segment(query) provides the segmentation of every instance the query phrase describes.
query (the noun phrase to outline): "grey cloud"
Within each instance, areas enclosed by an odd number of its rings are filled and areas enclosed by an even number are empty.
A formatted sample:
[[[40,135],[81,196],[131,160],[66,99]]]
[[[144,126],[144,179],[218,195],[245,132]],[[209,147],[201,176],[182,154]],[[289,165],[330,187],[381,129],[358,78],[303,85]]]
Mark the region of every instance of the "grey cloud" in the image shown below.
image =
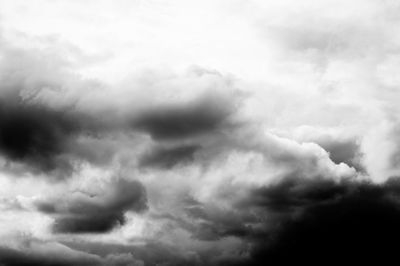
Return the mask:
[[[142,184],[137,181],[131,181],[124,179],[118,179],[115,184],[102,194],[94,195],[81,194],[69,197],[65,199],[60,198],[37,202],[36,204],[39,211],[55,216],[55,222],[52,229],[57,233],[104,233],[109,231],[116,226],[125,224],[125,220],[124,213],[129,211],[141,212],[147,210],[147,198],[145,189]]]
[[[394,169],[398,169],[400,165],[400,148],[399,139],[400,127],[400,123],[398,122],[397,122],[394,127],[389,134],[388,138],[389,137],[392,140],[394,144],[393,147],[395,148],[392,154],[390,155],[389,162],[390,167]]]
[[[19,243],[12,247],[0,246],[0,265],[9,266],[81,266],[85,265],[92,266],[144,266],[143,261],[136,259],[130,252],[124,253],[112,253],[102,256],[86,251],[81,251],[67,246],[59,242],[51,241],[46,241],[33,238],[21,239]]]
[[[133,253],[120,253],[116,254],[110,254],[105,257],[105,265],[120,266],[143,266],[145,265],[143,261],[142,260],[138,260],[131,254]]]
[[[40,49],[15,47],[10,43],[1,44],[5,47],[1,52],[0,68],[3,74],[0,78],[0,159],[5,162],[1,170],[11,172],[17,176],[30,173],[58,180],[71,176],[82,164],[87,163],[106,168],[121,152],[122,148],[133,150],[136,139],[148,134],[156,142],[178,142],[184,138],[208,136],[228,127],[234,126],[230,118],[235,113],[238,103],[238,97],[219,89],[213,90],[213,85],[227,87],[232,91],[232,82],[217,72],[199,68],[190,71],[184,78],[201,84],[203,92],[179,103],[154,104],[148,97],[149,104],[136,102],[135,92],[128,96],[118,93],[112,94],[113,98],[107,97],[107,90],[120,90],[126,93],[123,88],[109,88],[105,89],[106,85],[96,81],[84,79],[75,72],[71,63],[66,59]],[[139,160],[142,167],[169,169],[180,162],[189,162],[197,149],[196,143],[185,146],[174,143],[175,147],[155,149]],[[164,82],[162,77],[156,75],[149,77]],[[147,86],[145,82],[131,85]],[[174,76],[179,86],[180,76]]]
[[[82,216],[74,215],[68,216],[60,218],[57,218],[53,227],[53,231],[56,233],[103,233],[111,231],[115,226],[123,225],[125,222],[124,213],[117,211],[115,213],[109,214],[100,214],[80,215]]]
[[[193,252],[181,250],[175,246],[161,243],[156,241],[146,243],[145,245],[128,244],[124,245],[120,244],[104,243],[89,241],[63,241],[63,244],[77,250],[84,252],[90,252],[99,256],[107,258],[124,256],[125,257],[127,256],[123,254],[134,254],[135,259],[138,261],[143,261],[146,266],[166,265],[171,266],[202,265],[203,265],[197,255]]]
[[[233,107],[233,103],[226,102],[226,99],[220,99],[214,95],[211,94],[191,102],[174,106],[160,106],[143,112],[133,121],[132,126],[151,135],[155,140],[171,140],[197,136],[218,131],[218,129],[228,122],[227,120],[234,110]]]
[[[240,202],[239,207],[251,207],[264,208],[274,212],[287,212],[294,211],[298,208],[314,204],[315,202],[320,203],[327,201],[333,200],[346,194],[351,186],[344,181],[339,182],[327,179],[306,180],[294,178],[288,178],[277,184],[260,188],[254,189],[249,194],[250,197]]]
[[[361,172],[366,172],[365,168],[362,164],[362,154],[360,145],[356,139],[342,140],[343,141],[337,140],[332,140],[326,139],[328,140],[316,140],[317,145],[318,144],[328,152],[332,161],[338,164],[343,162]]]
[[[58,66],[51,58],[31,58],[30,51],[16,50],[12,52],[5,52],[5,63],[18,60],[22,63],[5,68],[4,72],[17,72],[18,76],[5,75],[0,86],[0,153],[7,162],[3,167],[6,171],[44,173],[55,179],[69,177],[80,162],[87,162],[98,165],[107,165],[119,150],[126,138],[135,138],[135,133],[141,132],[150,135],[155,141],[178,141],[183,138],[196,137],[213,134],[224,128],[234,126],[230,118],[236,110],[238,100],[233,96],[223,96],[210,91],[186,102],[173,104],[163,104],[152,107],[133,108],[126,106],[113,105],[112,99],[104,108],[93,108],[97,103],[84,93],[80,94],[80,87],[94,87],[92,83],[72,75],[65,65]],[[197,148],[194,144],[185,148],[157,149],[142,158],[141,165],[148,167],[169,168],[182,161],[190,161]],[[49,68],[47,73],[42,73],[40,64],[56,64],[53,68]],[[94,85],[100,90],[101,84]],[[32,71],[33,65],[38,71]],[[114,143],[108,146],[111,139]],[[69,84],[72,88],[65,89]],[[132,99],[132,105],[136,100]]]
[[[71,266],[84,265],[99,266],[103,265],[100,257],[92,254],[75,250],[56,242],[48,242],[36,239],[24,239],[14,247],[0,246],[0,265],[9,266]]]
[[[80,122],[71,117],[65,112],[51,110],[48,108],[31,104],[20,103],[16,104],[8,104],[4,100],[0,102],[0,152],[10,160],[19,162],[23,162],[35,169],[43,171],[49,171],[61,168],[72,168],[70,164],[62,155],[68,148],[69,142],[73,135],[77,134],[80,130]]]
[[[318,179],[285,179],[272,185],[248,190],[247,197],[239,199],[232,210],[210,208],[197,202],[187,203],[186,214],[190,218],[183,221],[177,221],[180,227],[190,231],[194,239],[213,243],[227,237],[235,237],[243,241],[244,245],[250,248],[240,256],[233,259],[229,256],[222,259],[215,254],[208,253],[213,263],[201,261],[200,265],[257,265],[300,262],[310,265],[320,265],[328,260],[337,263],[343,260],[354,262],[382,261],[389,262],[396,257],[394,244],[400,233],[397,225],[400,219],[399,204],[400,183],[398,177],[393,177],[381,185],[353,179],[348,179],[337,181],[322,178]]]
[[[91,82],[81,79],[72,73],[68,63],[53,55],[41,50],[17,48],[6,42],[1,53],[0,68],[2,73],[0,80],[0,153],[6,162],[3,171],[45,173],[54,178],[63,178],[70,175],[74,169],[74,164],[78,161],[87,161],[94,162],[92,147],[86,146],[82,147],[81,142],[78,149],[76,141],[80,137],[97,138],[109,128],[100,118],[77,110],[74,100],[68,99],[66,90],[92,86]]]
[[[71,107],[55,108],[47,104],[30,99],[24,99],[20,96],[12,98],[3,94],[0,98],[0,153],[7,162],[4,169],[17,172],[18,168],[12,164],[22,165],[19,170],[36,173],[46,173],[54,179],[69,177],[74,170],[74,165],[78,162],[89,162],[93,164],[104,164],[111,160],[113,153],[111,149],[107,147],[107,137],[110,133],[108,126],[100,119],[83,113]]]
[[[327,260],[337,262],[344,260],[354,262],[362,262],[393,259],[396,253],[392,240],[397,239],[400,233],[397,225],[400,219],[399,206],[399,179],[394,177],[381,185],[352,180],[336,182],[329,180],[284,180],[273,185],[249,191],[248,197],[237,203],[231,211],[220,210],[195,202],[187,202],[187,215],[192,221],[193,227],[186,227],[197,241],[207,242],[210,246],[226,237],[234,237],[240,239],[243,243],[242,249],[236,254],[228,254],[221,250],[182,250],[165,244],[148,242],[144,245],[124,245],[79,241],[80,242],[68,241],[62,243],[74,249],[92,253],[104,258],[110,256],[120,256],[117,254],[134,254],[134,259],[147,265],[156,265],[161,262],[167,265],[263,265],[267,263],[290,263],[294,260],[311,265],[319,265]],[[130,255],[120,255],[127,259]],[[245,215],[252,212],[252,217]]]
[[[244,238],[250,235],[252,230],[251,224],[256,224],[259,217],[253,213],[248,212],[245,210],[234,209],[232,210],[221,208],[214,206],[208,206],[201,204],[189,206],[185,207],[185,213],[193,225],[191,227],[187,226],[185,227],[191,232],[192,238],[205,241],[212,241],[219,240],[226,237],[233,237]]]
[[[155,148],[148,153],[143,156],[140,160],[140,166],[147,168],[154,168],[169,169],[177,165],[182,164],[188,163],[193,161],[195,152],[202,147],[195,145],[187,145],[183,146],[179,146],[170,148]]]
[[[51,256],[46,255],[46,256],[27,253],[22,253],[24,252],[14,250],[10,248],[0,248],[0,265],[9,266],[65,266],[88,265],[100,265],[97,260],[83,258],[81,259],[73,259],[59,256],[55,255]]]

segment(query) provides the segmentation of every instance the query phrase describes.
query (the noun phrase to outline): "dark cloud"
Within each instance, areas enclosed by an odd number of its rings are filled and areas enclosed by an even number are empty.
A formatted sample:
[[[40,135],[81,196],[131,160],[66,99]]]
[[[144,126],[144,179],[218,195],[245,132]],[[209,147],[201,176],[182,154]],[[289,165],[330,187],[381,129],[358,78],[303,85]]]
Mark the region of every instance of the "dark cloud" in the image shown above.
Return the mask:
[[[174,106],[163,106],[148,110],[138,116],[133,123],[134,127],[150,134],[155,139],[163,140],[170,139],[177,139],[195,136],[215,131],[220,127],[232,112],[232,103],[227,102],[226,99],[220,99],[220,97],[206,96],[195,101]]]
[[[184,138],[196,136],[218,131],[223,125],[228,124],[227,120],[234,110],[237,99],[233,94],[238,92],[204,91],[189,100],[173,103],[167,100],[165,104],[150,104],[144,107],[143,103],[137,104],[136,92],[128,93],[121,88],[113,88],[117,91],[121,89],[121,93],[114,93],[112,98],[106,96],[108,88],[99,81],[85,79],[76,72],[68,61],[52,53],[47,53],[45,49],[15,47],[10,43],[4,43],[4,48],[1,52],[0,68],[4,74],[0,78],[0,159],[3,171],[11,172],[16,176],[30,173],[34,175],[46,176],[58,180],[69,176],[85,162],[102,167],[106,166],[116,157],[122,154],[121,146],[134,139],[139,131],[149,134],[153,139],[178,141]],[[144,167],[170,168],[181,161],[189,161],[197,147],[189,147],[181,148],[156,150],[141,160]],[[230,79],[222,77],[219,73],[198,68],[190,76],[194,82],[203,82],[202,76],[212,76],[212,80],[216,79],[214,85],[232,86]],[[124,104],[120,104],[119,98],[125,98]],[[155,75],[152,79],[162,78]]]
[[[191,232],[193,238],[208,241],[213,241],[223,239],[229,237],[234,237],[242,240],[245,242],[253,244],[264,238],[269,238],[272,233],[277,230],[277,226],[290,219],[293,215],[297,215],[305,209],[315,205],[322,204],[339,199],[348,193],[352,188],[352,183],[348,181],[337,182],[327,179],[322,179],[317,180],[313,179],[307,180],[293,178],[289,178],[280,182],[268,186],[250,189],[246,192],[247,196],[238,198],[232,209],[223,208],[219,208],[215,206],[207,206],[200,204],[188,205],[185,210],[186,215],[192,220],[191,227],[180,221],[180,226]]]
[[[226,237],[235,237],[242,238],[251,234],[252,228],[247,225],[257,222],[257,216],[253,213],[249,213],[245,210],[231,210],[223,208],[219,208],[215,206],[205,205],[198,203],[197,204],[185,207],[185,213],[191,221],[191,226],[186,225],[181,221],[179,220],[180,226],[191,232],[192,238],[204,241],[212,241],[219,240]]]
[[[194,159],[194,155],[197,150],[200,149],[200,146],[194,145],[188,145],[186,146],[181,146],[169,148],[157,148],[153,149],[150,153],[146,154],[141,158],[140,162],[140,166],[145,167],[168,169],[173,167],[176,165],[190,162]]]
[[[210,248],[201,250],[181,249],[163,243],[149,242],[144,245],[123,245],[102,243],[66,241],[64,244],[74,249],[104,257],[114,254],[135,254],[135,260],[144,261],[144,265],[210,265],[289,265],[293,264],[318,265],[338,265],[342,263],[365,264],[371,263],[380,264],[388,264],[397,259],[397,241],[400,236],[400,179],[395,177],[380,185],[354,180],[333,181],[329,180],[286,180],[267,187],[252,191],[246,199],[236,205],[234,210],[228,211],[194,202],[188,205],[186,214],[194,220],[194,226],[182,226],[193,233],[193,238],[208,244]],[[234,237],[241,240],[243,244],[234,252],[216,248],[215,243],[226,237]]]
[[[285,265],[295,264],[316,265],[337,265],[341,263],[354,263],[358,265],[372,263],[382,263],[386,264],[398,258],[396,241],[400,236],[400,230],[398,225],[400,221],[399,183],[398,179],[394,178],[382,185],[377,185],[361,182],[347,182],[343,183],[323,182],[287,182],[258,192],[258,195],[253,195],[255,205],[284,214],[276,222],[274,226],[268,225],[268,234],[255,236],[251,241],[254,245],[250,258],[236,265],[263,265],[267,263],[274,265],[280,264]]]
[[[115,227],[121,225],[125,223],[124,213],[118,211],[110,214],[101,214],[83,215],[81,216],[77,215],[73,215],[60,218],[57,218],[53,227],[53,231],[57,233],[102,233],[111,231]]]
[[[197,254],[199,260],[193,261],[189,265],[285,265],[297,264],[314,265],[332,264],[337,265],[344,262],[354,263],[358,265],[372,262],[387,264],[397,258],[397,240],[400,236],[400,178],[394,177],[382,184],[374,184],[366,181],[352,180],[335,181],[328,179],[289,179],[249,191],[247,198],[239,200],[233,210],[219,209],[214,206],[207,206],[198,202],[188,203],[185,213],[190,219],[184,217],[171,219],[177,222],[179,227],[189,231],[194,239],[212,244],[225,238],[236,238],[243,242],[242,250],[231,254],[226,251],[221,253],[209,251]]]
[[[71,166],[61,156],[68,148],[68,144],[69,138],[80,130],[80,123],[64,112],[51,110],[43,106],[28,104],[10,104],[0,101],[0,152],[7,158],[12,161],[23,162],[36,169],[44,171],[50,171],[59,168],[66,168]]]
[[[333,180],[325,179],[319,179],[304,180],[293,178],[288,178],[276,184],[266,187],[254,189],[246,200],[240,202],[238,206],[243,207],[253,207],[266,209],[273,212],[289,212],[297,209],[295,208],[307,206],[317,203],[321,203],[325,201],[330,201],[347,193],[350,185],[344,182],[337,182]]]
[[[88,265],[100,265],[99,263],[88,260],[72,260],[64,258],[54,257],[50,257],[34,255],[26,254],[10,249],[5,248],[5,249],[0,250],[0,265],[5,266],[65,266]]]
[[[69,177],[79,163],[88,162],[95,165],[104,166],[113,159],[116,147],[111,145],[110,136],[115,136],[117,130],[123,132],[123,125],[118,127],[108,121],[103,120],[100,116],[93,113],[87,114],[72,105],[61,107],[55,107],[44,101],[33,100],[36,97],[24,98],[15,91],[7,91],[0,95],[0,155],[6,160],[2,170],[17,173],[30,172],[36,174],[45,173],[55,180]],[[36,91],[33,95],[38,95]]]
[[[85,162],[100,165],[104,165],[111,161],[118,149],[119,140],[123,141],[125,136],[132,137],[132,133],[138,130],[146,132],[157,140],[173,140],[177,141],[183,138],[209,134],[233,123],[227,122],[229,115],[233,113],[234,100],[211,94],[197,98],[189,103],[163,106],[133,114],[119,116],[113,111],[103,118],[100,112],[84,112],[85,108],[79,108],[71,102],[58,106],[53,106],[46,98],[39,100],[40,90],[32,92],[30,97],[22,98],[23,89],[7,90],[0,95],[0,152],[11,166],[6,163],[5,168],[15,172],[19,170],[37,173],[43,172],[49,174],[53,177],[69,177],[78,163]],[[189,144],[167,148],[157,148],[145,155],[140,161],[141,167],[170,168],[177,164],[192,161],[195,152],[201,147],[193,144]]]
[[[79,195],[73,195],[65,199],[60,198],[51,200],[37,202],[37,208],[42,212],[55,216],[55,222],[53,226],[53,230],[58,233],[101,233],[108,232],[116,226],[125,224],[125,212],[130,211],[141,212],[147,209],[147,198],[145,189],[142,184],[137,181],[131,181],[124,179],[119,179],[118,181],[101,194],[95,195],[90,195],[79,193]]]
[[[17,176],[28,172],[34,175],[45,173],[55,179],[70,176],[78,162],[85,161],[92,163],[105,162],[94,155],[102,148],[98,143],[95,148],[89,144],[84,146],[81,141],[82,137],[97,138],[103,133],[111,128],[102,118],[102,116],[88,112],[88,104],[78,105],[84,96],[83,89],[93,91],[99,86],[97,82],[86,80],[75,73],[67,59],[44,48],[38,49],[34,43],[39,42],[49,48],[44,40],[40,38],[28,38],[32,44],[31,48],[21,46],[17,46],[5,39],[0,52],[0,67],[2,75],[0,77],[0,159],[5,162],[1,170],[13,173]],[[0,33],[0,38],[5,37]]]
[[[107,123],[92,115],[82,113],[73,106],[61,107],[52,107],[48,104],[30,99],[24,99],[14,91],[11,96],[6,93],[0,95],[0,154],[6,160],[3,171],[18,172],[46,173],[54,179],[69,177],[74,170],[74,164],[81,162],[89,162],[95,164],[104,164],[112,158],[112,152],[106,145],[104,140],[111,131]]]

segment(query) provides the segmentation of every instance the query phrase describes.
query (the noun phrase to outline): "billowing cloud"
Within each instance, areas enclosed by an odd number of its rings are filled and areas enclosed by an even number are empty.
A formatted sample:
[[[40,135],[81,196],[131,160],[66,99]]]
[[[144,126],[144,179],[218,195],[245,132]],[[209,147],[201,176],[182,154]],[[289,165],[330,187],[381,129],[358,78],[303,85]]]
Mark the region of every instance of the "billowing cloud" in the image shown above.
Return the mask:
[[[39,0],[34,5],[23,0],[0,1],[0,210],[0,265],[94,265],[98,266],[195,265],[253,265],[303,263],[313,265],[348,262],[362,263],[395,258],[395,242],[399,236],[399,127],[400,115],[397,71],[400,54],[398,4],[393,1],[345,0],[304,1],[286,0],[278,1],[191,1],[171,0],[162,4],[158,1],[51,1]]]
[[[141,212],[147,209],[147,199],[145,189],[139,181],[130,181],[120,178],[107,190],[94,195],[78,192],[66,198],[55,198],[37,202],[37,208],[42,212],[55,216],[53,228],[54,232],[59,233],[98,233],[107,232],[118,226],[125,224],[125,212],[130,211]]]

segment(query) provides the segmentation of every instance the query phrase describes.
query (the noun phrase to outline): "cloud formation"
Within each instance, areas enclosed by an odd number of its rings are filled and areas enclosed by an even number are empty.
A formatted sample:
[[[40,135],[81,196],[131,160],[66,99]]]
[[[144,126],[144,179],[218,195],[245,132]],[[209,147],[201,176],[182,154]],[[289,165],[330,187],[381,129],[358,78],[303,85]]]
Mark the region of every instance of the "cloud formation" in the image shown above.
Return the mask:
[[[137,118],[133,125],[137,128],[149,133],[154,139],[173,139],[190,137],[212,132],[217,130],[221,127],[232,112],[232,107],[230,102],[223,102],[224,99],[215,98],[216,95],[209,94],[193,102],[188,102],[181,106],[164,106],[156,107],[155,109],[146,111]]]
[[[80,131],[79,121],[75,120],[66,113],[61,111],[56,111],[40,106],[36,106],[32,104],[16,103],[10,103],[5,99],[1,102],[0,117],[0,150],[9,160],[20,162],[25,162],[29,165],[40,170],[47,171],[69,167],[68,162],[61,157],[68,149],[68,143],[71,137]]]
[[[29,237],[30,236],[18,236],[7,244],[11,246],[2,245],[0,248],[0,262],[2,265],[13,266],[26,265],[41,266],[45,265],[66,266],[86,265],[101,266],[118,266],[122,265],[137,266],[143,266],[143,261],[135,259],[130,253],[109,254],[109,255],[103,257],[96,254],[93,254],[71,248],[64,244],[58,242],[41,240]]]
[[[393,1],[345,0],[304,1],[286,0],[278,1],[192,1],[170,0],[166,3],[117,0],[39,2],[34,5],[22,0],[0,1],[0,186],[2,217],[0,224],[0,265],[97,265],[102,266],[155,265],[254,265],[302,263],[312,265],[342,262],[388,264],[395,256],[399,217],[399,100],[397,71],[399,64],[399,5]]]
[[[145,189],[139,181],[131,181],[121,178],[116,181],[106,190],[94,195],[86,194],[88,193],[78,192],[65,198],[61,197],[37,202],[36,204],[39,211],[55,216],[53,231],[56,233],[102,233],[110,231],[115,227],[125,225],[125,212],[130,211],[141,212],[147,209],[147,199]]]
[[[280,207],[296,207],[302,209],[298,215],[293,211],[285,210],[292,216],[288,219],[283,221],[281,226],[272,231],[268,237],[263,239],[260,238],[257,246],[254,250],[251,259],[243,265],[258,265],[262,263],[305,263],[309,265],[319,265],[326,262],[333,263],[339,263],[345,260],[352,263],[388,262],[395,258],[395,247],[392,243],[398,238],[400,232],[397,225],[400,218],[398,198],[398,179],[393,179],[380,186],[366,183],[362,184],[333,185],[327,190],[324,184],[321,188],[320,195],[310,197],[306,200],[300,200],[288,190],[280,190],[273,196],[267,196],[280,199],[276,202],[270,201],[265,206]],[[309,187],[311,194],[318,193],[319,186],[315,187]],[[300,194],[308,194],[299,190]],[[287,202],[283,205],[282,198]]]

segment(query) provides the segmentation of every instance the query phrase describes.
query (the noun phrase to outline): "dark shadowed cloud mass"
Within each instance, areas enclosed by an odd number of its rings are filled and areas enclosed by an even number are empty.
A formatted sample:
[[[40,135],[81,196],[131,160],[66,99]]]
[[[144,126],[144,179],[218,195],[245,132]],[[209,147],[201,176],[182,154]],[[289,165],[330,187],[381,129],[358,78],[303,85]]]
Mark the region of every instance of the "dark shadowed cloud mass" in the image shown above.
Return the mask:
[[[0,102],[0,152],[7,158],[12,161],[23,162],[37,170],[49,171],[61,168],[70,168],[69,162],[61,156],[68,150],[68,145],[71,137],[80,131],[79,121],[76,121],[65,112],[52,110],[45,107],[32,104],[16,103],[8,103],[5,99]]]
[[[44,213],[56,216],[53,228],[54,232],[59,233],[97,233],[108,232],[117,226],[125,224],[125,211],[141,212],[147,209],[147,202],[146,191],[142,184],[137,181],[130,181],[123,179],[119,179],[105,191],[101,193],[93,195],[78,192],[66,198],[56,198],[37,202],[37,206],[38,210]]]
[[[155,108],[156,109],[146,111],[142,114],[134,121],[133,126],[144,131],[149,133],[154,139],[176,139],[183,138],[205,134],[218,130],[224,123],[228,117],[233,112],[229,102],[221,102],[217,99],[213,98],[213,95],[207,95],[207,97],[201,98],[197,101],[191,102],[181,106],[163,106]]]
[[[300,263],[310,265],[332,264],[349,263],[363,264],[376,263],[389,263],[396,259],[396,248],[395,243],[400,234],[398,227],[400,216],[398,198],[398,186],[389,181],[385,185],[379,186],[368,184],[349,184],[347,192],[321,200],[317,197],[312,201],[301,204],[303,208],[298,215],[294,215],[286,220],[264,239],[258,239],[256,247],[253,251],[251,259],[244,265],[260,265],[264,263]],[[279,196],[292,198],[286,191]]]

